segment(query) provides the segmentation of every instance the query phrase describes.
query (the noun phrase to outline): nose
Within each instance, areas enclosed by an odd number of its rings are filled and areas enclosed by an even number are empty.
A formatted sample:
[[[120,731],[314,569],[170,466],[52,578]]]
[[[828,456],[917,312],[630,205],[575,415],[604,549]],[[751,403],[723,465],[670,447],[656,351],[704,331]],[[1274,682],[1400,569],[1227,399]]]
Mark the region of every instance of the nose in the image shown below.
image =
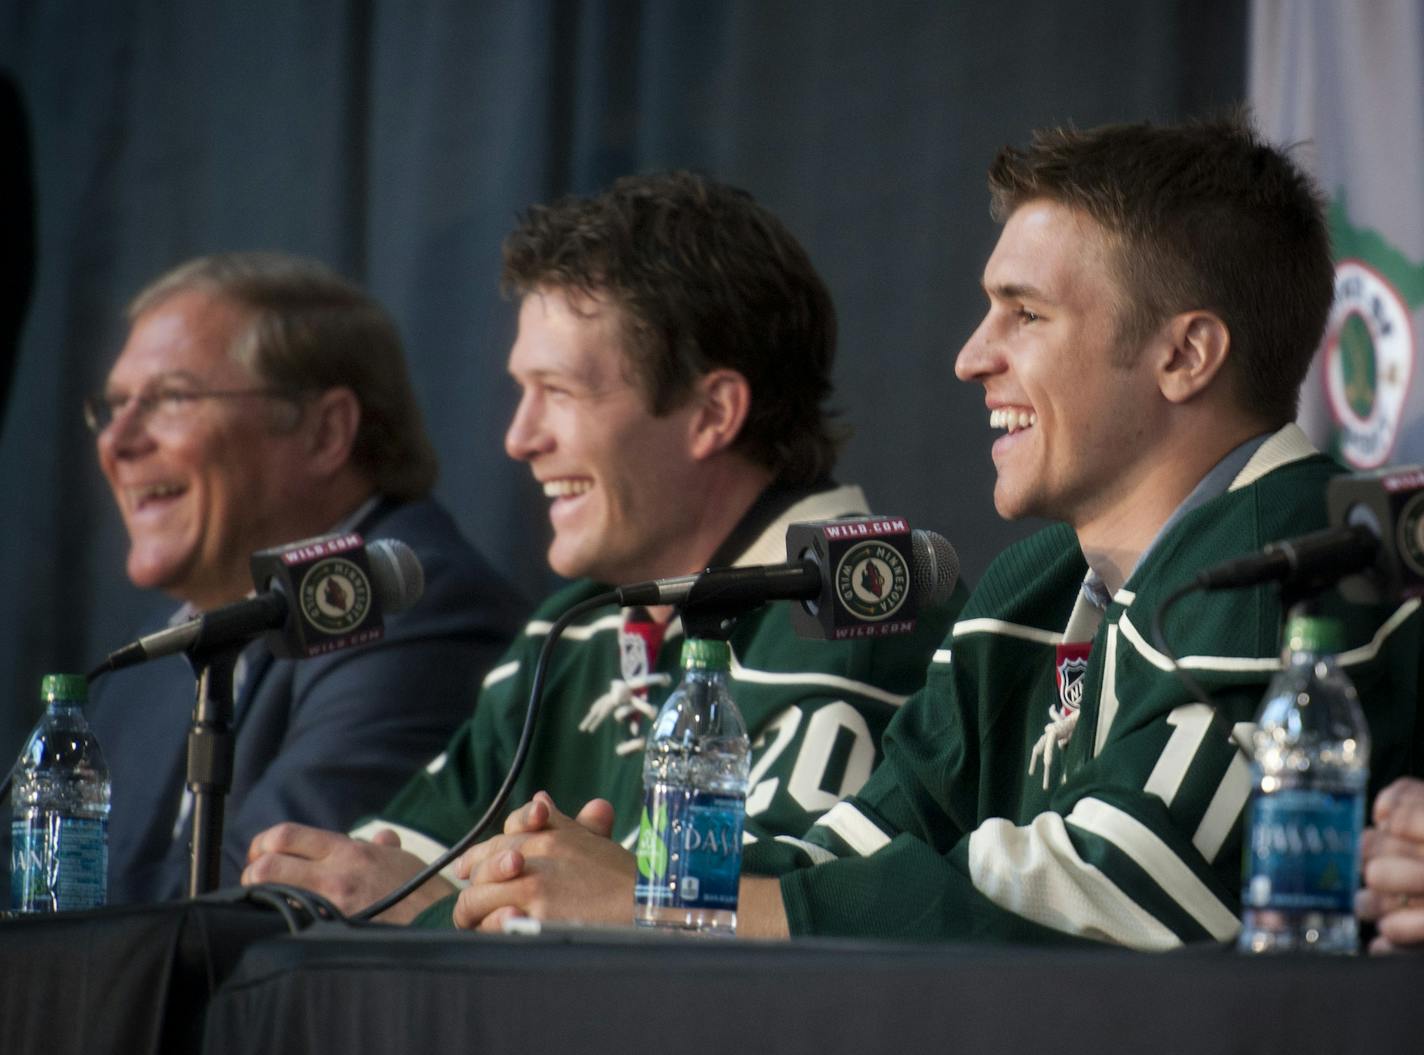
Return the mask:
[[[146,426],[147,416],[143,402],[137,398],[130,398],[117,409],[108,423],[98,434],[96,441],[101,459],[115,459],[140,453],[152,445],[153,441]]]
[[[527,461],[552,449],[552,438],[544,423],[543,402],[537,390],[527,387],[522,393],[505,436],[505,449],[510,458],[521,461]]]
[[[965,343],[956,357],[954,368],[956,377],[963,382],[983,381],[986,377],[1003,369],[1002,356],[990,331],[992,316],[991,310]]]

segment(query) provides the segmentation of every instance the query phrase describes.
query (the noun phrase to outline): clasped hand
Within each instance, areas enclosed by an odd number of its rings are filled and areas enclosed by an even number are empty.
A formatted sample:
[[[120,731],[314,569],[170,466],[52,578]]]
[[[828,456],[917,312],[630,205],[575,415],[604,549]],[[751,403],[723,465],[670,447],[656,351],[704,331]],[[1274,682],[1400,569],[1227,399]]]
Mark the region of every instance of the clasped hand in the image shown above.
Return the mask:
[[[1375,801],[1373,812],[1374,827],[1365,832],[1362,846],[1363,886],[1357,898],[1357,911],[1362,919],[1375,921],[1379,932],[1369,948],[1373,952],[1388,952],[1404,946],[1424,944],[1424,782],[1413,778],[1401,778],[1382,791]]]
[[[498,933],[507,919],[520,917],[588,923],[631,924],[636,866],[634,857],[610,838],[614,819],[612,804],[602,799],[591,800],[572,818],[559,811],[548,794],[542,791],[507,817],[503,832],[472,847],[455,864],[456,875],[470,883],[459,895],[452,916],[457,927]]]

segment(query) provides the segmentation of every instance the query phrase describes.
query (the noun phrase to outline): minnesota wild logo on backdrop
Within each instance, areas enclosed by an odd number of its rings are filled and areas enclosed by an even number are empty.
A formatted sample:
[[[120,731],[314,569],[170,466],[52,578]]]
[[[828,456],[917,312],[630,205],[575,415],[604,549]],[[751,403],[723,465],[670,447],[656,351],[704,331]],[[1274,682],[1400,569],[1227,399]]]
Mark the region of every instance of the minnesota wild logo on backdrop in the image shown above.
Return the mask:
[[[1327,405],[1334,425],[1328,444],[1330,452],[1357,469],[1375,468],[1391,461],[1408,416],[1408,398],[1413,380],[1417,339],[1414,315],[1424,309],[1424,261],[1411,261],[1376,232],[1350,226],[1343,194],[1330,208],[1331,232],[1337,261],[1335,295],[1323,346],[1323,376]]]

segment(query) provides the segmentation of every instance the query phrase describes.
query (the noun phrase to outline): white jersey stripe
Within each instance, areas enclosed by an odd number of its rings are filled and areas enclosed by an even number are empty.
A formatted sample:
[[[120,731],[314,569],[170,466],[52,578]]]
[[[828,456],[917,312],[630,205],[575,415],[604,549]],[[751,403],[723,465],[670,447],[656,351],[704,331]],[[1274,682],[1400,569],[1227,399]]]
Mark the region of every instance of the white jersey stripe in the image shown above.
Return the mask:
[[[842,801],[821,816],[815,823],[826,827],[836,834],[854,851],[862,856],[869,856],[889,844],[890,838],[848,801]]]
[[[1106,653],[1099,696],[1099,704],[1094,741],[1093,756],[1096,757],[1102,750],[1119,707],[1119,701],[1116,691],[1116,673],[1118,645],[1118,634],[1116,626],[1109,626],[1105,645]]]
[[[482,688],[486,689],[495,684],[512,676],[518,671],[520,664],[518,660],[513,660],[490,669],[482,683]]]
[[[598,633],[609,630],[616,630],[622,625],[623,619],[621,612],[615,612],[614,614],[602,617],[591,623],[567,627],[562,633],[561,637],[575,640],[587,640]],[[553,627],[553,622],[545,620],[531,620],[524,629],[525,635],[533,637],[547,635]]]
[[[971,634],[988,633],[1017,638],[1047,645],[1057,645],[1063,641],[1063,634],[1026,626],[992,618],[985,617],[966,620],[955,623],[952,629],[952,637],[957,638]]]
[[[806,854],[813,865],[828,863],[837,860],[836,855],[823,847],[789,835],[778,835],[774,837],[774,841],[792,846]]]
[[[1418,598],[1403,603],[1378,629],[1369,643],[1338,654],[1337,660],[1341,666],[1352,666],[1370,662],[1376,658],[1390,635],[1415,613],[1422,603]],[[1200,656],[1181,657],[1178,665],[1184,668],[1207,671],[1272,673],[1281,670],[1280,658],[1251,658]],[[1141,634],[1124,614],[1119,623],[1123,633],[1142,657],[1163,671],[1171,671],[1171,661],[1162,653],[1147,643]]]
[[[1240,927],[1237,917],[1150,828],[1127,813],[1101,800],[1085,798],[1079,801],[1066,819],[1068,823],[1103,839],[1120,849],[1137,864],[1218,942],[1233,939]]]
[[[952,657],[952,649],[938,649],[932,654],[931,664],[947,664],[951,663]]]
[[[393,822],[377,818],[354,829],[348,833],[352,838],[370,841],[376,832],[388,829],[397,833],[401,841],[401,848],[419,858],[427,865],[446,852],[449,848],[422,833]],[[460,889],[469,885],[469,881],[458,878],[454,873],[455,860],[438,874]]]
[[[812,671],[794,672],[774,672],[745,667],[734,654],[732,658],[732,679],[754,684],[819,686],[879,701],[893,707],[901,707],[909,697],[905,695],[892,693],[870,684],[839,676]],[[613,614],[586,625],[567,628],[564,632],[566,638],[586,641],[602,631],[615,630],[622,625],[622,614]],[[531,621],[524,632],[530,636],[546,635],[553,625],[550,621]],[[498,667],[488,675],[485,684],[489,684],[498,676],[507,677],[517,669],[517,662]],[[674,627],[670,627],[665,642],[671,637]]]
[[[816,685],[880,701],[894,707],[900,707],[909,696],[893,694],[875,686],[839,676],[815,672],[773,672],[744,667],[733,653],[731,667],[732,680],[755,684],[778,685]]]
[[[1380,627],[1369,644],[1340,653],[1337,657],[1337,662],[1342,666],[1349,666],[1369,662],[1375,659],[1388,637],[1402,624],[1417,611],[1421,603],[1420,599],[1412,599],[1402,604]]]
[[[984,822],[970,835],[968,857],[971,879],[975,887],[998,906],[1035,922],[1062,931],[1142,949],[1165,950],[1182,944],[1174,933],[1133,900],[1097,867],[1082,860],[1068,835],[1061,815],[1043,812],[1027,826],[1016,826],[1008,819],[996,818]]]
[[[1241,673],[1269,673],[1281,670],[1280,660],[1276,657],[1254,658],[1207,656],[1186,656],[1180,658],[1177,665],[1185,669]],[[1160,670],[1169,672],[1174,668],[1167,656],[1149,644],[1127,616],[1123,615],[1118,624],[1123,636],[1143,658]]]

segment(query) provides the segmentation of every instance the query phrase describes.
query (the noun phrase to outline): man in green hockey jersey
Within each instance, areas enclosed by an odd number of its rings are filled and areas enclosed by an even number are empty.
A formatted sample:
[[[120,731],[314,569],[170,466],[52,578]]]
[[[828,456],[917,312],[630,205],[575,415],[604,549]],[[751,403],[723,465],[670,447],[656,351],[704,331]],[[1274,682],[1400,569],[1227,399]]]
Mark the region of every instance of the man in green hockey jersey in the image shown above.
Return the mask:
[[[995,506],[1006,519],[1040,515],[1058,522],[1003,553],[988,570],[932,664],[926,685],[897,715],[885,737],[885,758],[861,790],[834,806],[800,839],[763,840],[748,849],[743,876],[739,932],[745,935],[834,934],[906,939],[1106,942],[1153,950],[1233,938],[1238,929],[1243,813],[1251,785],[1241,741],[1278,659],[1282,606],[1274,586],[1193,595],[1176,606],[1165,628],[1168,645],[1211,698],[1196,700],[1152,635],[1152,616],[1165,598],[1205,566],[1326,525],[1325,484],[1340,468],[1315,451],[1294,422],[1296,398],[1332,302],[1331,253],[1317,193],[1300,169],[1235,118],[1170,127],[1140,125],[1040,132],[1026,150],[1005,149],[988,176],[1001,236],[982,276],[989,310],[956,359],[957,377],[983,386],[996,468]],[[457,925],[495,929],[510,915],[625,920],[633,883],[631,859],[587,825],[598,806],[571,820],[541,798],[510,816],[505,835],[472,848],[459,865],[473,879],[454,912]],[[1322,604],[1347,627],[1343,664],[1357,684],[1373,731],[1372,790],[1419,765],[1420,621],[1416,606],[1350,607],[1331,592]]]
[[[838,442],[823,405],[831,391],[836,319],[827,289],[789,230],[745,193],[686,172],[622,179],[603,195],[533,207],[504,245],[504,283],[520,300],[518,331],[507,366],[521,396],[505,438],[509,456],[527,463],[548,498],[553,537],[547,556],[554,572],[577,581],[546,601],[484,684],[470,721],[379,815],[349,835],[294,825],[277,825],[253,839],[244,883],[285,882],[322,892],[347,911],[364,907],[396,887],[459,839],[494,799],[519,740],[537,655],[555,618],[613,584],[692,574],[712,565],[780,563],[788,524],[868,512],[861,490],[831,482]],[[962,592],[948,605],[922,613],[911,636],[847,642],[798,641],[784,605],[768,606],[740,619],[731,637],[733,690],[754,742],[748,814],[768,832],[800,833],[821,813],[863,783],[878,758],[880,737],[896,708],[923,683],[925,666],[963,600]],[[532,749],[510,801],[516,805],[542,789],[568,809],[598,795],[612,802],[589,815],[602,833],[630,843],[640,814],[643,736],[677,677],[682,628],[670,610],[622,612],[609,606],[573,621],[554,650]],[[444,899],[422,922],[448,920],[453,874],[436,878],[381,918],[400,922]]]

